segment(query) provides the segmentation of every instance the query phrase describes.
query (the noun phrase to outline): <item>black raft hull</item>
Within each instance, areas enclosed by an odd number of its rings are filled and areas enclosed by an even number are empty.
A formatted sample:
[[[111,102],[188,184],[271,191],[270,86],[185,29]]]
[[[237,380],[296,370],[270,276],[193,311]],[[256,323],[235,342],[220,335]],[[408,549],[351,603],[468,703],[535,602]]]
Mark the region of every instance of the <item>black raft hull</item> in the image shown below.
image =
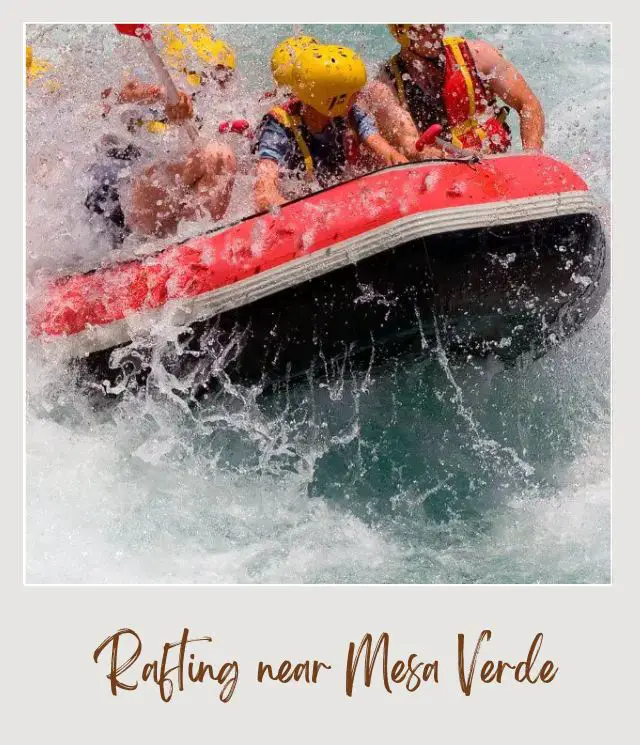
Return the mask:
[[[449,232],[415,238],[254,300],[183,327],[176,341],[150,344],[147,338],[89,355],[78,363],[83,376],[98,382],[108,395],[143,386],[157,363],[170,372],[195,399],[216,388],[221,377],[240,383],[272,383],[340,368],[347,357],[353,365],[366,367],[390,359],[429,353],[440,346],[450,354],[494,355],[508,362],[526,353],[537,357],[580,328],[601,306],[609,285],[608,244],[597,214],[582,213]]]

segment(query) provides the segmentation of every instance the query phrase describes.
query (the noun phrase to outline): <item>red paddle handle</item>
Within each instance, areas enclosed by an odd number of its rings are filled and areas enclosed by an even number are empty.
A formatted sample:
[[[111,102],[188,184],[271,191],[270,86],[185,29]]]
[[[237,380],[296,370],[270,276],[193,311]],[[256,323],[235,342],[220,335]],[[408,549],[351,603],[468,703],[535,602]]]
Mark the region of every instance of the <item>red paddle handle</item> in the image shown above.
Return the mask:
[[[122,34],[136,37],[148,41],[152,40],[151,29],[147,24],[137,23],[139,24],[114,24],[119,32]]]
[[[421,152],[425,147],[434,143],[436,139],[441,133],[443,128],[440,124],[433,124],[425,130],[416,143],[415,147],[418,152]]]
[[[224,121],[220,123],[218,129],[220,133],[231,132],[238,134],[242,134],[248,129],[250,125],[248,121],[243,119],[228,121]]]

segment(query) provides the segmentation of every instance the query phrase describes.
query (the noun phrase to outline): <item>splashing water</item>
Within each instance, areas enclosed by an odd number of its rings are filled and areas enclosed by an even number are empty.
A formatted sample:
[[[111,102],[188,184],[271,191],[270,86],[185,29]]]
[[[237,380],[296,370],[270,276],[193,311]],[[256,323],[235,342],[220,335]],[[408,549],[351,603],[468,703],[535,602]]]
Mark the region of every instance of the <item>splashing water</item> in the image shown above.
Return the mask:
[[[27,350],[27,519],[26,572],[28,582],[127,583],[329,582],[333,583],[608,582],[610,578],[609,389],[609,313],[607,304],[582,332],[541,358],[504,369],[496,360],[452,360],[440,344],[430,359],[382,365],[374,357],[368,370],[353,369],[349,358],[315,378],[262,395],[260,388],[235,386],[218,370],[222,392],[196,410],[186,407],[169,372],[156,361],[146,396],[126,396],[112,407],[97,409],[77,388],[53,349],[46,356]],[[125,69],[152,80],[143,52],[133,44],[124,44],[108,26],[29,26],[26,36],[38,55],[50,60],[59,88],[53,92],[34,85],[27,96],[27,265],[29,294],[37,293],[42,276],[98,265],[109,250],[92,231],[82,206],[95,139],[109,128],[100,115],[100,90],[120,83]],[[450,26],[449,33],[488,39],[519,67],[541,100],[547,115],[547,151],[572,165],[588,181],[608,221],[610,168],[609,33],[608,26],[495,25],[482,27]],[[292,33],[292,26],[219,26],[215,31],[237,49],[240,82],[225,100],[209,102],[212,120],[260,117],[258,94],[270,87],[268,58],[277,41]],[[348,44],[361,53],[371,71],[396,48],[381,26],[304,26],[302,30],[324,40]],[[240,177],[228,219],[251,212],[247,177]],[[365,286],[358,303],[381,301]],[[183,230],[197,232],[211,226],[191,224]]]

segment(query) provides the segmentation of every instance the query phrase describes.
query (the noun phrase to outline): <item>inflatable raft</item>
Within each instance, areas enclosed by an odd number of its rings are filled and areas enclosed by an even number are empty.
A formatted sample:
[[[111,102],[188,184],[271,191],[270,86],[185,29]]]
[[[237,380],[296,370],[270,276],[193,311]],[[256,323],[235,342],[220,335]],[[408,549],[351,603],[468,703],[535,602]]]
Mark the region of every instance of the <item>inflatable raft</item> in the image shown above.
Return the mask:
[[[490,156],[479,161],[432,161],[387,168],[288,204],[276,212],[255,215],[227,227],[168,247],[156,254],[52,281],[28,306],[30,342],[54,346],[110,391],[141,383],[160,344],[164,362],[172,372],[203,388],[221,371],[238,381],[266,381],[303,374],[332,360],[370,358],[373,350],[379,359],[445,344],[449,349],[513,359],[524,352],[540,353],[577,329],[599,309],[608,286],[607,243],[599,215],[585,182],[563,163],[540,154]]]

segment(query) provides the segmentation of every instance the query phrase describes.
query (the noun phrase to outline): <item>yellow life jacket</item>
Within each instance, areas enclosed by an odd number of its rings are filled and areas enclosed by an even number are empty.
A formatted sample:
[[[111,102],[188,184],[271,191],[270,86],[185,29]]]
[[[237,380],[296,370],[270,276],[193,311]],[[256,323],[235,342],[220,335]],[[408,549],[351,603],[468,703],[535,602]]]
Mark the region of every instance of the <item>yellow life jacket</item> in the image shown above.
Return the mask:
[[[312,178],[314,174],[314,168],[313,159],[309,149],[301,131],[302,123],[300,116],[291,111],[292,107],[286,107],[279,106],[271,109],[269,113],[274,118],[284,127],[293,133],[298,147],[303,158],[305,166],[305,171],[308,178]]]

